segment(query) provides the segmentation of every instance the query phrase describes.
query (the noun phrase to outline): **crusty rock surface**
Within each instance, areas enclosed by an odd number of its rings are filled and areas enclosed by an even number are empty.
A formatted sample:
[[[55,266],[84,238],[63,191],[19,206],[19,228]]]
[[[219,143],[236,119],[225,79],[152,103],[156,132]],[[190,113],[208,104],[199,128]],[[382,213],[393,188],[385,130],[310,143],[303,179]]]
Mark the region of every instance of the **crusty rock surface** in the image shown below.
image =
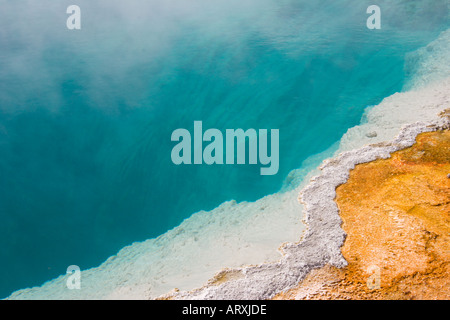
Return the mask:
[[[348,182],[338,187],[336,200],[347,236],[342,252],[349,266],[339,269],[329,265],[313,272],[295,288],[278,295],[276,299],[450,299],[450,182],[446,175],[450,170],[450,130],[419,134],[415,146],[394,153],[390,158],[356,166],[351,172]]]

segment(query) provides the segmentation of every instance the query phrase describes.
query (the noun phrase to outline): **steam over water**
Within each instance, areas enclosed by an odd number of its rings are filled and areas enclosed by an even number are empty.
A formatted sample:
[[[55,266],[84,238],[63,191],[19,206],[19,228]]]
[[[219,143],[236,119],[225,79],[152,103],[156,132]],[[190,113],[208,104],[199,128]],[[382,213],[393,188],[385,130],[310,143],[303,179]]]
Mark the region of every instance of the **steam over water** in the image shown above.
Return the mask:
[[[448,0],[412,1],[377,1],[382,11],[382,30],[368,30],[366,9],[373,1],[202,0],[100,1],[0,1],[0,242],[0,298],[20,288],[38,285],[63,273],[69,265],[78,265],[83,269],[96,266],[125,245],[161,235],[197,211],[213,209],[227,200],[253,201],[284,188],[295,187],[286,177],[308,157],[330,148],[349,128],[359,123],[365,108],[400,90],[409,76],[404,64],[405,55],[430,42],[449,26]],[[171,160],[171,133],[180,127],[193,131],[193,122],[201,120],[205,129],[280,129],[280,168],[276,176],[260,176],[260,165],[175,166]],[[82,9],[82,30],[71,31],[66,28],[66,7],[75,3]]]

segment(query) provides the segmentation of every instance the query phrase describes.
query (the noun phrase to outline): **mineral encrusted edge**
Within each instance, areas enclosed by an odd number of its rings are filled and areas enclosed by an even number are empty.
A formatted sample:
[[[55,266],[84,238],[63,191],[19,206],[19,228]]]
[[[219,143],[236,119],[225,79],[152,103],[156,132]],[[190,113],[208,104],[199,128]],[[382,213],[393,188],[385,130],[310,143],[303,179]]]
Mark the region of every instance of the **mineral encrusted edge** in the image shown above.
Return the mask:
[[[392,152],[404,149],[413,145],[418,134],[450,128],[450,117],[444,115],[440,118],[429,122],[418,122],[404,126],[393,141],[370,145],[354,150],[341,153],[337,157],[324,161],[320,168],[321,172],[318,176],[313,177],[308,185],[300,191],[299,200],[305,207],[303,222],[307,226],[300,242],[283,244],[279,250],[284,254],[278,262],[222,270],[219,274],[230,273],[241,273],[241,277],[227,281],[218,285],[211,281],[203,287],[186,292],[173,292],[159,298],[182,299],[245,299],[269,299],[280,292],[288,290],[297,285],[311,270],[322,267],[327,264],[340,268],[344,267],[348,264],[341,253],[341,248],[347,236],[341,227],[342,222],[335,199],[337,187],[347,181],[351,170],[358,164],[389,158]]]

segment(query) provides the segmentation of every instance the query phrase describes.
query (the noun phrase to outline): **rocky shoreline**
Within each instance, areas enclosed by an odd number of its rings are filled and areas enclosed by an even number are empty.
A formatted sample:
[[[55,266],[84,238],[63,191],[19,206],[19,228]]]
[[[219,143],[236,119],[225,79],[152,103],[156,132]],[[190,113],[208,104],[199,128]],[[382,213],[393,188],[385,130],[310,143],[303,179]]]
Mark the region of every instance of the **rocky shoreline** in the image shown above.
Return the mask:
[[[202,288],[187,292],[174,291],[160,298],[164,299],[270,299],[280,293],[292,289],[312,271],[328,265],[337,268],[345,268],[348,264],[341,252],[341,248],[344,244],[346,234],[341,227],[342,222],[337,204],[334,200],[336,196],[336,188],[347,182],[351,171],[356,165],[370,162],[380,159],[387,159],[395,152],[412,146],[415,142],[417,136],[421,133],[447,129],[450,127],[450,110],[441,113],[437,119],[427,122],[418,122],[404,126],[396,138],[392,141],[365,146],[359,149],[342,153],[337,157],[327,161],[321,166],[321,174],[313,179],[302,191],[299,199],[305,206],[304,222],[307,226],[305,234],[299,242],[286,244],[281,247],[283,254],[282,259],[276,263],[264,264],[239,268],[222,270]]]
[[[336,199],[347,237],[341,251],[349,265],[341,269],[328,265],[323,268],[315,270],[296,287],[276,296],[276,299],[450,299],[450,269],[450,180],[447,176],[450,171],[450,130],[421,133],[412,147],[393,153],[390,158],[359,165],[350,173],[350,179],[338,188]]]

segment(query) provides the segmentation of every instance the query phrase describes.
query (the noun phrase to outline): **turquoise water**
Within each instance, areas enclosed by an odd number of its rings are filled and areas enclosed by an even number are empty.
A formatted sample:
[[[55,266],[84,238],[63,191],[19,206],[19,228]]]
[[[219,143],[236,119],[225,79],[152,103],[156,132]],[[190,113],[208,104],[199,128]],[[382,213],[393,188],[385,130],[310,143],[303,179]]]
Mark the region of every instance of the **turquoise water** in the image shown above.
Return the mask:
[[[303,160],[330,147],[351,127],[359,123],[365,108],[400,90],[405,80],[404,55],[428,43],[448,27],[448,1],[420,1],[390,6],[386,1],[381,30],[367,30],[366,25],[368,1],[257,1],[197,1],[192,2],[130,1],[125,5],[119,1],[99,2],[77,1],[82,10],[82,31],[65,30],[65,9],[70,3],[14,4],[1,0],[0,35],[0,237],[0,296],[6,296],[14,290],[40,284],[65,272],[67,266],[75,264],[84,269],[96,266],[125,245],[158,236],[199,210],[210,210],[226,200],[251,201],[278,191],[289,172],[300,166]],[[198,166],[175,166],[171,161],[171,132],[179,127],[192,131],[195,120],[201,120],[205,129],[280,129],[280,170],[276,176],[260,176],[260,165]]]

